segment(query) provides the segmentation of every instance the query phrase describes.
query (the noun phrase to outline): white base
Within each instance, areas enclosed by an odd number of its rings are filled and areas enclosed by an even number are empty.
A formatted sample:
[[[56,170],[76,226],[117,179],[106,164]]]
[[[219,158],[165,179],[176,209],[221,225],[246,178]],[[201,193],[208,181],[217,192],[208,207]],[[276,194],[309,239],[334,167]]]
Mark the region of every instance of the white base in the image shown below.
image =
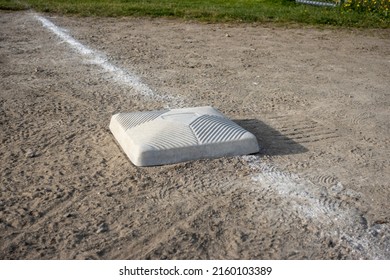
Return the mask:
[[[118,143],[129,158],[136,166],[149,166],[169,164],[198,159],[211,158],[249,154],[258,152],[259,148],[256,137],[252,134],[228,119],[212,107],[202,107],[188,108],[146,112],[120,113],[112,116],[110,124],[110,129]]]

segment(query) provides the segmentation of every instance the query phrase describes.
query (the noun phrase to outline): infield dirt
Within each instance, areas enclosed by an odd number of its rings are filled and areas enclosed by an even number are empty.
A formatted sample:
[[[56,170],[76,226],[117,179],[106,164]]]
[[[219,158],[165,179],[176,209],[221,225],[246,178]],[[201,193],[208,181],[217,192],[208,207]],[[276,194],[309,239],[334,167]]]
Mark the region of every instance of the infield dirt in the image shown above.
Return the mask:
[[[120,77],[79,52],[43,26],[32,12],[0,12],[0,122],[1,128],[0,259],[390,259],[390,109],[390,30],[320,29],[305,27],[284,27],[243,24],[204,24],[163,19],[46,17],[78,41],[133,77],[138,77],[152,89],[153,95],[145,96]],[[114,113],[212,105],[256,136],[262,149],[257,155],[195,161],[156,167],[140,168],[133,166],[116,144],[108,128],[110,118]]]

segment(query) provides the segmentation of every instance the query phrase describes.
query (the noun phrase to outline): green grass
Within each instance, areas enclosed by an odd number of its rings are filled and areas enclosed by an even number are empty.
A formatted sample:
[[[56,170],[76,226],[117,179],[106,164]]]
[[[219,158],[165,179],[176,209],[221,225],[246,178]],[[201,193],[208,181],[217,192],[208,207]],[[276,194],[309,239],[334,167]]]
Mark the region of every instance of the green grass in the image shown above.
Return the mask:
[[[29,8],[28,4],[23,1],[23,2],[12,0],[0,0],[0,10],[7,10],[14,11],[21,10],[25,10]]]
[[[109,17],[128,16],[169,17],[210,22],[271,22],[285,24],[294,23],[316,25],[325,25],[349,27],[361,27],[388,28],[390,24],[390,16],[386,14],[348,10],[340,8],[329,8],[300,5],[291,0],[86,0],[82,1],[69,0],[0,0],[0,9],[17,10],[29,7],[37,11],[43,12],[84,16],[102,16]]]

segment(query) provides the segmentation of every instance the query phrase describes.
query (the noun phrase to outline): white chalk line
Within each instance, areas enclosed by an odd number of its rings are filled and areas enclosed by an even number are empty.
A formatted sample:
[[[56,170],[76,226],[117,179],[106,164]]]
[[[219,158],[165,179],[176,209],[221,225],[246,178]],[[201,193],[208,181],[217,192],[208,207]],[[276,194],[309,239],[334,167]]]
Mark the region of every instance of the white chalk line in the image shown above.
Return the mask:
[[[320,193],[319,187],[315,185],[311,182],[303,179],[296,174],[284,172],[278,169],[276,166],[266,163],[256,156],[252,155],[242,157],[252,170],[253,174],[251,178],[252,182],[266,186],[270,186],[282,197],[288,198],[292,202],[294,207],[306,218],[311,219],[318,219],[328,224],[333,223],[339,219],[346,219],[347,217],[346,212],[337,212],[320,204],[316,191]]]
[[[282,171],[274,165],[269,164],[263,161],[258,156],[251,155],[247,156],[242,156],[242,158],[249,166],[253,172],[251,179],[255,184],[260,183],[262,187],[270,186],[281,197],[289,201],[294,210],[297,210],[300,215],[308,219],[316,221],[317,223],[334,229],[334,232],[329,232],[330,236],[338,236],[340,240],[346,240],[354,248],[364,252],[365,257],[372,259],[384,258],[383,251],[375,245],[370,233],[366,230],[362,230],[358,225],[360,217],[356,210],[352,208],[342,208],[338,204],[340,200],[326,193],[322,194],[327,197],[329,201],[321,202],[320,198],[321,194],[321,188],[309,180],[303,178],[293,173]],[[333,188],[336,194],[344,194],[353,193],[344,189],[341,183],[337,182]],[[360,235],[354,236],[347,232],[352,229]],[[329,206],[325,204],[329,202]]]
[[[80,54],[88,62],[101,67],[106,72],[111,74],[116,81],[124,85],[129,86],[135,90],[141,95],[148,98],[159,101],[176,101],[177,105],[181,101],[179,98],[168,95],[161,95],[152,90],[151,88],[141,81],[141,79],[134,74],[120,68],[109,62],[105,55],[98,52],[84,45],[68,34],[66,30],[57,26],[49,20],[37,14],[34,14],[34,18],[38,20],[45,28],[49,30],[57,36],[64,42],[66,42],[69,46]]]
[[[295,203],[294,207],[304,216],[308,218],[316,218],[326,223],[326,218],[333,218],[328,222],[334,223],[340,221],[352,223],[351,218],[352,213],[331,211],[320,204],[313,193],[310,193],[308,185],[315,187],[313,183],[304,181],[296,175],[284,173],[278,170],[275,166],[269,165],[263,162],[256,156],[244,156],[242,157],[255,172],[252,177],[252,182],[259,182],[264,185],[271,185],[283,197],[287,199],[297,199],[303,204]],[[177,100],[177,104],[182,100],[166,95],[160,95],[153,91],[151,88],[141,81],[139,77],[120,68],[109,62],[105,56],[82,44],[71,36],[63,29],[57,26],[49,20],[39,15],[33,15],[37,20],[41,22],[43,26],[52,32],[65,42],[72,48],[84,57],[84,59],[90,63],[100,66],[103,70],[113,75],[116,81],[133,88],[142,96],[161,101]],[[346,234],[343,236],[364,247],[366,253],[371,256],[370,251],[370,242],[367,240],[358,240]]]

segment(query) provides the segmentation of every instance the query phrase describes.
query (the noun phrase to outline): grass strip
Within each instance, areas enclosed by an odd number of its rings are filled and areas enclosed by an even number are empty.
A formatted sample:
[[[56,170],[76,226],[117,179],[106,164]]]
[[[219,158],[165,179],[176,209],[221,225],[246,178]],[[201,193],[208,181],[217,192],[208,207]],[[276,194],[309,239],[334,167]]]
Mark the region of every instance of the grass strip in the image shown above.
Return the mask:
[[[314,25],[325,25],[347,27],[390,28],[390,15],[386,12],[366,11],[347,9],[341,5],[335,8],[327,7],[321,7],[299,4],[292,0],[85,0],[81,1],[71,0],[0,0],[0,9],[13,10],[25,9],[29,7],[37,11],[68,15],[114,17],[130,16],[143,17],[162,17],[181,18],[187,20],[197,20],[211,23],[218,22],[270,22],[286,24],[294,23]]]

